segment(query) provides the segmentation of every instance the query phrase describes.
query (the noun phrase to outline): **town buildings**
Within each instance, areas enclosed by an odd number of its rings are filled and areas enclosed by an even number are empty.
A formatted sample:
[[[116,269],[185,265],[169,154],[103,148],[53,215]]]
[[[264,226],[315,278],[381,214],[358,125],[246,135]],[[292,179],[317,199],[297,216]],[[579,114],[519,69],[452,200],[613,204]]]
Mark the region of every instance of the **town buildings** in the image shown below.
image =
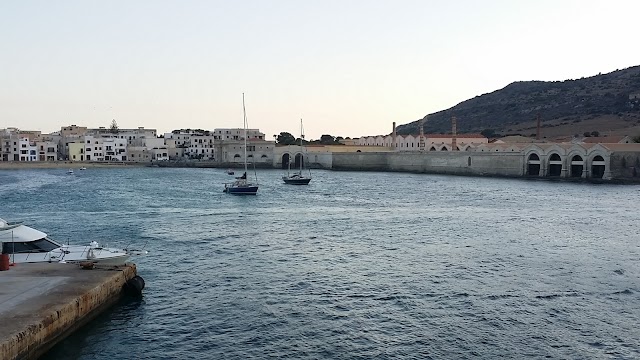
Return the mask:
[[[244,163],[244,129],[234,128],[220,128],[212,131],[184,129],[176,130],[158,137],[156,129],[147,129],[140,127],[135,129],[101,128],[94,129],[70,124],[51,134],[43,134],[39,131],[26,131],[15,128],[0,129],[0,161],[22,162],[43,161],[102,162],[120,162],[149,163],[155,161],[182,161],[195,160],[208,161],[221,164]],[[270,164],[273,160],[274,141],[267,141],[264,134],[257,129],[247,129],[247,157],[250,162],[265,164]]]

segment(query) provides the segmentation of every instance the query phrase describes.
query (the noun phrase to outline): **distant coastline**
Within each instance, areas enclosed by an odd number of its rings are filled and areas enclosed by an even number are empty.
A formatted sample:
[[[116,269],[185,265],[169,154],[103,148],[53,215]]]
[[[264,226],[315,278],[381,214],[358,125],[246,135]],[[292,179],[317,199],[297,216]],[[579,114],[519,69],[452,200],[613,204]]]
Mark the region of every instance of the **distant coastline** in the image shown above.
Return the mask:
[[[57,161],[44,161],[22,162],[14,161],[16,162],[0,162],[0,170],[27,169],[47,169],[62,168],[77,169],[81,167],[92,168],[103,168],[126,167],[134,166],[139,167],[150,166],[146,163],[133,163],[115,162],[111,163],[83,162]]]

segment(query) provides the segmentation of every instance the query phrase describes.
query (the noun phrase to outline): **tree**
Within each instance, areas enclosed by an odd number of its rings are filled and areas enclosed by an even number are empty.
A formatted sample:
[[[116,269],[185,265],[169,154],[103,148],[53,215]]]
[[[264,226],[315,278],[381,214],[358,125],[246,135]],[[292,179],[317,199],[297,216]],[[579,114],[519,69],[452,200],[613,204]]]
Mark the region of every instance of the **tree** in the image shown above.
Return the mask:
[[[495,135],[495,130],[491,129],[485,129],[481,131],[480,134],[488,138],[496,136]]]
[[[332,136],[327,134],[323,134],[320,139],[320,143],[324,145],[330,145],[335,143],[335,138]]]
[[[296,141],[295,137],[291,134],[287,132],[281,132],[277,137],[277,144],[284,145],[293,145],[297,142]]]
[[[598,131],[592,131],[591,134],[592,137],[599,137],[599,135],[600,135]]]
[[[113,134],[117,134],[119,132],[119,128],[115,119],[113,119],[111,123],[110,130],[111,133]]]
[[[591,135],[591,133],[589,132],[584,132],[583,136],[586,137],[590,137]]]

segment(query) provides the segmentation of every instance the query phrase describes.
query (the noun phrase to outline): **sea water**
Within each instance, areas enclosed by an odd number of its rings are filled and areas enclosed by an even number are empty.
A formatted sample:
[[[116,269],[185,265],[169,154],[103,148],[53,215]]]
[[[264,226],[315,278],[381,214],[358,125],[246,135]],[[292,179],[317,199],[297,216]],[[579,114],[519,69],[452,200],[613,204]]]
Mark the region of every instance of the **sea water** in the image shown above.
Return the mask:
[[[392,173],[314,171],[310,186],[284,185],[277,170],[257,170],[260,189],[257,196],[239,197],[222,193],[223,183],[233,180],[223,169],[91,168],[68,175],[65,169],[0,171],[0,218],[23,222],[65,243],[86,244],[93,240],[108,246],[145,248],[149,255],[133,258],[147,284],[142,298],[121,302],[51,350],[44,359],[254,359],[277,358],[308,359],[577,358],[640,358],[640,282],[639,187]]]

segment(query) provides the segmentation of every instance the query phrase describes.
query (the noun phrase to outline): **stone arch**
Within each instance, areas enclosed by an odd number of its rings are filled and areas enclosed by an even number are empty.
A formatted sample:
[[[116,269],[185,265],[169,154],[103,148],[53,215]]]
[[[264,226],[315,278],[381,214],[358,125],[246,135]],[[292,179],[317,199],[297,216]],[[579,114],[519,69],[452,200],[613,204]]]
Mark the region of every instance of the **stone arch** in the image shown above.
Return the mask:
[[[431,151],[436,151],[436,150],[435,146],[433,146],[428,150]]]
[[[239,158],[242,156],[239,154],[235,154],[234,157],[234,159]]]
[[[575,154],[570,160],[570,177],[575,178],[579,178],[583,176],[584,166],[584,160],[582,156]]]
[[[541,165],[540,156],[536,153],[532,153],[528,156],[527,161],[527,175],[532,176],[540,176]]]
[[[562,160],[561,156],[557,153],[556,154],[555,152],[550,154],[548,162],[548,176],[551,177],[560,177],[562,174]]]
[[[603,156],[599,155],[595,155],[591,161],[591,176],[592,178],[601,179],[603,178],[606,168],[605,160],[604,160]]]
[[[441,151],[448,151],[447,147],[446,146],[442,146],[440,150]]]
[[[282,160],[281,167],[284,169],[288,168],[289,164],[291,160],[290,154],[286,153],[285,152],[282,156]]]

